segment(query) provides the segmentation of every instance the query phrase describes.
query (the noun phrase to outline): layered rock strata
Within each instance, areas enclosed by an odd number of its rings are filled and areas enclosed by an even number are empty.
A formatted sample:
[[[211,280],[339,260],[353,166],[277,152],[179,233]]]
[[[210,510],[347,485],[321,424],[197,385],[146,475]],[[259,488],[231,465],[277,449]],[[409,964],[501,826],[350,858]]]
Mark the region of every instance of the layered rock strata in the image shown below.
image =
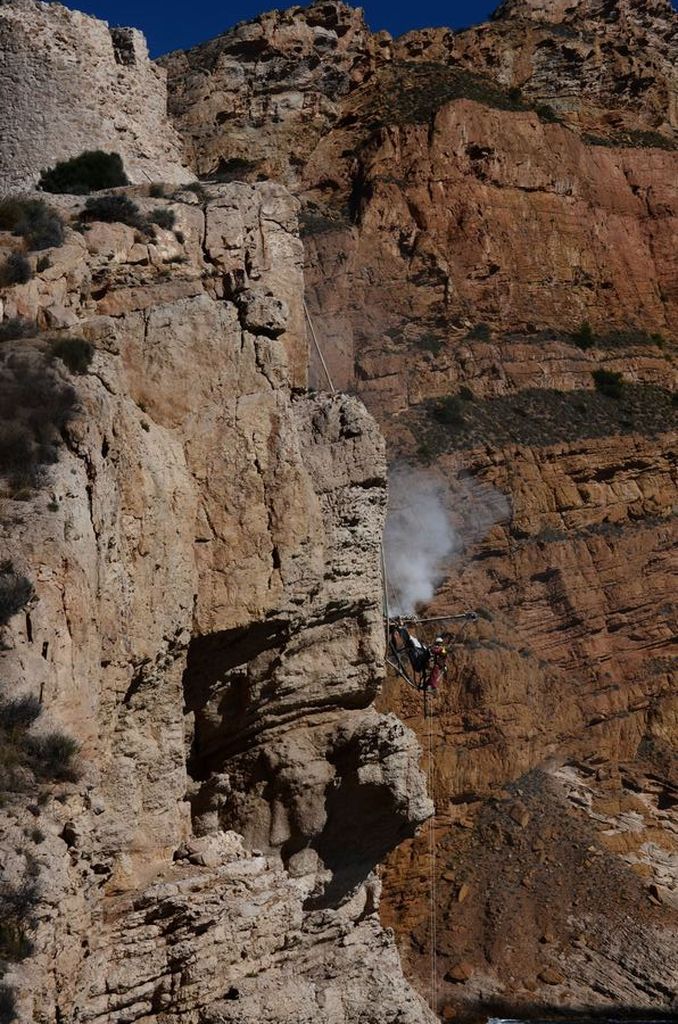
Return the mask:
[[[415,31],[398,40],[366,33],[342,4],[320,4],[254,20],[211,44],[167,59],[171,112],[199,174],[277,174],[301,192],[309,305],[334,382],[358,392],[384,428],[392,456],[424,464],[450,485],[465,561],[449,567],[431,614],[478,609],[479,620],[454,636],[448,689],[438,700],[434,731],[434,772],[439,848],[441,1013],[472,1015],[493,1007],[505,1016],[589,1007],[673,1013],[673,983],[661,966],[675,931],[671,754],[676,745],[672,574],[675,419],[675,13],[667,2],[620,3],[505,3],[487,25],[463,31]],[[424,991],[430,951],[426,898],[410,898],[428,885],[428,847],[421,839],[388,860],[386,920],[395,926],[408,968]],[[421,732],[427,729],[416,694],[392,679],[381,699]],[[631,774],[643,806],[660,808],[598,828],[599,801],[625,808]],[[593,803],[573,804],[568,772],[595,779]],[[490,529],[484,498],[499,491],[510,510]],[[630,860],[625,840],[608,840],[632,821],[638,845]],[[621,375],[616,398],[598,389],[606,375]],[[323,68],[336,70],[336,89],[323,89]],[[246,141],[257,127],[256,149],[247,163]],[[324,369],[315,364],[310,379],[323,383]]]
[[[379,550],[385,503],[384,445],[376,425],[354,397],[311,395],[304,389],[306,344],[300,319],[304,283],[295,203],[280,185],[219,185],[160,201],[135,194],[141,217],[161,206],[175,215],[174,230],[92,222],[78,232],[68,227],[64,246],[31,258],[33,279],[1,291],[2,317],[36,321],[39,333],[1,344],[2,380],[44,370],[54,339],[81,336],[96,347],[89,371],[68,381],[77,392],[77,414],[66,424],[59,458],[27,495],[3,481],[3,553],[34,582],[35,598],[4,630],[3,673],[5,696],[35,695],[43,704],[45,728],[57,724],[79,742],[82,780],[43,790],[36,804],[22,790],[7,795],[1,816],[4,880],[38,876],[35,951],[4,977],[16,994],[19,1019],[120,1024],[132,1021],[429,1021],[431,1015],[402,976],[392,937],[379,926],[376,863],[430,815],[415,739],[393,715],[378,714],[371,705],[384,675]],[[72,221],[82,204],[62,197],[61,212]],[[68,380],[66,367],[54,361],[50,372]],[[5,234],[5,252],[18,243]]]

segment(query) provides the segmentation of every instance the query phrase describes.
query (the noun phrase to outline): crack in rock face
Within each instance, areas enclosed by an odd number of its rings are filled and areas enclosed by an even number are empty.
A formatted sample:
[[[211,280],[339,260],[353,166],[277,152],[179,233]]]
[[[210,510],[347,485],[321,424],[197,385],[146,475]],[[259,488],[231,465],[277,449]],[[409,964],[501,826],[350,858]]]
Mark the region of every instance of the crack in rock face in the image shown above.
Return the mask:
[[[372,706],[385,674],[379,550],[387,502],[384,441],[375,423],[355,397],[306,392],[308,348],[303,326],[303,272],[295,202],[281,186],[234,183],[159,199],[133,192],[143,214],[162,206],[172,211],[177,232],[161,229],[143,243],[125,225],[96,223],[86,237],[72,228],[85,199],[54,197],[65,223],[65,241],[28,283],[0,288],[2,314],[38,326],[58,320],[93,346],[90,371],[72,376],[37,330],[2,343],[0,396],[17,400],[15,371],[28,364],[41,372],[49,406],[35,387],[21,425],[27,439],[52,440],[45,417],[67,395],[66,412],[55,420],[53,453],[30,479],[30,492],[16,499],[13,477],[1,477],[9,507],[8,555],[26,579],[26,610],[3,626],[3,683],[77,742],[82,775],[66,774],[58,787],[33,783],[23,765],[0,813],[4,892],[12,893],[34,877],[35,914],[26,925],[34,951],[10,967],[4,979],[22,1022],[128,1024],[135,1021],[341,1024],[350,1020],[425,1024],[433,1018],[402,974],[393,937],[380,927],[377,864],[432,813],[413,732]]]

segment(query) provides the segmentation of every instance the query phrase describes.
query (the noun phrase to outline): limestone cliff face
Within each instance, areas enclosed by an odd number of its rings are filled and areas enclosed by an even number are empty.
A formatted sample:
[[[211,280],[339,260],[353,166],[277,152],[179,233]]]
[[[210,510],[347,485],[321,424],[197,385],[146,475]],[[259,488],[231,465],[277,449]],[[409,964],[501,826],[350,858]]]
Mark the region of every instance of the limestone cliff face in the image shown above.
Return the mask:
[[[391,456],[425,464],[452,486],[462,525],[479,510],[489,487],[506,496],[510,512],[481,539],[473,528],[461,563],[450,566],[430,611],[441,614],[477,608],[479,621],[455,635],[449,686],[437,702],[434,734],[439,880],[440,1012],[471,1015],[493,1007],[508,1017],[530,1009],[616,1007],[674,1011],[676,900],[675,656],[673,594],[676,300],[675,15],[669,3],[504,3],[491,23],[463,32],[421,31],[396,40],[367,34],[341,4],[317,4],[244,25],[209,45],[209,67],[200,48],[167,59],[172,115],[199,173],[277,174],[300,193],[309,303],[334,382],[359,394],[384,428]],[[427,887],[430,863],[425,842],[415,839],[388,859],[384,920],[395,927],[410,974],[424,990],[431,942],[425,901],[410,898]],[[421,732],[427,729],[416,694],[390,679],[380,700]],[[323,68],[337,70],[337,87],[317,115]],[[599,391],[600,371],[622,375],[617,398]],[[245,165],[244,139],[257,127],[253,164]],[[278,90],[294,93],[294,104],[274,106]],[[237,48],[251,33],[257,53]],[[322,367],[312,365],[311,381],[324,382]]]
[[[390,51],[388,33],[370,34],[361,10],[337,2],[270,12],[240,25],[212,41],[188,51],[172,53],[158,62],[167,71],[170,115],[184,140],[187,157],[200,175],[269,176],[294,184],[318,141],[339,116],[346,96],[371,74],[376,64]]]
[[[138,30],[110,28],[106,23],[54,3],[43,3],[38,0],[6,0],[0,7],[0,51],[2,55],[2,77],[0,81],[0,193],[33,187],[43,170],[86,149],[102,148],[120,153],[131,181],[164,180],[174,182],[190,181],[193,175],[182,163],[180,140],[168,123],[165,74],[150,61],[144,36]]]
[[[548,104],[574,128],[587,130],[611,139],[631,141],[635,132],[661,131],[657,139],[645,138],[644,144],[651,145],[675,134],[678,115],[678,91],[676,87],[676,14],[670,0],[583,0],[572,4],[564,0],[504,0],[489,23],[457,33],[439,29],[408,33],[398,41],[398,54],[405,59],[443,61],[483,73],[508,88],[519,89],[523,99]]]
[[[4,880],[37,875],[39,891],[33,954],[7,972],[21,1020],[121,1023],[143,1021],[428,1021],[428,1009],[403,978],[393,940],[379,925],[376,864],[430,814],[415,738],[394,715],[377,713],[372,703],[383,676],[379,546],[385,506],[384,444],[376,425],[355,398],[306,392],[306,345],[300,314],[304,295],[295,201],[278,184],[238,185],[179,192],[161,204],[175,213],[175,231],[158,228],[152,239],[123,224],[92,223],[42,260],[31,282],[0,291],[1,316],[33,319],[44,333],[1,343],[2,387],[24,373],[44,373],[51,339],[80,335],[96,346],[89,372],[70,381],[77,393],[77,414],[66,424],[59,459],[29,494],[17,494],[6,479],[2,498],[3,554],[35,583],[35,598],[4,630],[3,696],[33,695],[43,701],[45,725],[63,728],[81,744],[82,780],[46,790],[34,806],[22,790],[6,797],[1,823]],[[73,221],[80,201],[61,198],[62,214]],[[143,212],[159,205],[139,192],[135,199]],[[48,372],[67,379],[64,365]],[[4,234],[5,251],[17,242]]]

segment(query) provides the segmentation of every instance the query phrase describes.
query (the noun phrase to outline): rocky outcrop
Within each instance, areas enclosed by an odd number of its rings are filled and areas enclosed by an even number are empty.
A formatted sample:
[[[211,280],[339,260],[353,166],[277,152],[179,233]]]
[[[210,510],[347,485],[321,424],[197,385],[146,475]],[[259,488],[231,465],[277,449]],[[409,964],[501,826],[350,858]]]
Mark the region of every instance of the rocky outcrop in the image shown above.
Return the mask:
[[[433,739],[438,846],[440,1010],[450,1017],[494,1010],[502,1017],[572,1008],[641,1008],[670,1014],[673,996],[662,967],[675,925],[672,872],[675,844],[670,754],[675,734],[670,552],[674,541],[675,306],[675,16],[669,3],[518,3],[504,3],[489,23],[461,32],[436,29],[412,32],[398,40],[367,35],[342,4],[321,4],[259,20],[167,62],[172,113],[199,173],[277,174],[300,193],[310,310],[335,384],[357,391],[385,429],[390,457],[423,463],[449,484],[465,546],[463,561],[450,567],[429,612],[443,614],[476,608],[479,619],[455,633],[448,687],[437,700]],[[426,894],[430,866],[427,842],[413,839],[388,859],[383,919],[396,928],[403,959],[421,991],[427,987],[431,941]],[[380,699],[422,734],[428,730],[416,693],[392,678]],[[511,510],[481,538],[474,517],[485,523],[483,495],[504,494]],[[315,117],[321,69],[331,64],[342,76],[321,116]],[[584,806],[572,799],[571,772],[588,779],[597,795]],[[628,819],[627,782],[632,774],[647,815]],[[320,45],[309,32],[309,10],[333,37]],[[601,371],[621,377],[616,397],[601,392]],[[255,160],[246,166],[244,141],[257,127]],[[274,104],[278,89],[295,91],[294,108]],[[249,32],[258,39],[256,56],[236,48]],[[305,72],[295,79],[288,56],[303,52]],[[235,59],[247,102],[235,103]],[[624,809],[600,822],[602,802]],[[226,95],[222,124],[209,107]],[[324,382],[323,367],[312,364],[311,381]]]
[[[389,49],[388,33],[370,34],[361,10],[332,2],[269,12],[238,26],[207,44],[168,55],[158,62],[168,73],[171,116],[185,142],[187,158],[201,177],[271,177],[294,184],[318,141],[339,116],[345,96],[369,75],[378,57]]]
[[[437,829],[439,846],[445,865],[439,885],[441,982],[449,1008],[472,1015],[480,1006],[489,1014],[557,1012],[563,1008],[591,1016],[611,1002],[636,1008],[636,1012],[670,1014],[676,984],[675,837],[675,782],[661,781],[643,760],[612,765],[597,757],[529,773],[485,805],[471,801],[454,804]],[[425,850],[405,850],[391,869],[399,876],[381,913],[385,920],[406,927],[412,936],[410,970],[426,973],[413,951],[427,942],[426,910],[395,895],[425,883]]]
[[[0,5],[0,50],[4,69],[0,86],[0,194],[33,187],[44,169],[93,148],[120,153],[131,181],[190,182],[194,176],[182,162],[180,141],[168,122],[166,79],[163,71],[150,61],[144,35],[135,29],[111,28],[106,23],[54,3],[42,3],[37,0],[11,0]]]
[[[438,852],[440,1011],[446,1015],[548,1013],[559,1007],[675,1012],[666,958],[673,950],[676,728],[671,575],[676,311],[673,14],[666,2],[559,4],[506,2],[491,23],[461,33],[427,30],[396,40],[368,33],[360,13],[333,1],[259,17],[200,48],[166,57],[171,113],[191,165],[204,178],[277,178],[300,192],[303,253],[288,195],[273,184],[210,186],[174,196],[177,232],[95,224],[52,253],[31,282],[2,293],[4,319],[23,315],[62,335],[78,330],[97,345],[91,372],[77,384],[84,412],[63,422],[67,448],[37,497],[7,503],[10,556],[34,576],[40,602],[12,620],[7,680],[19,693],[38,686],[48,711],[82,741],[86,778],[6,815],[3,847],[14,851],[3,867],[16,881],[39,868],[51,890],[40,906],[35,955],[12,973],[24,1013],[116,1023],[159,1017],[181,1021],[430,1020],[398,971],[395,948],[377,920],[378,887],[371,871],[389,849],[383,922],[393,926],[409,975],[422,992],[429,964],[428,849],[411,834],[429,812],[411,738],[391,712],[426,731],[417,694],[390,678],[374,710],[382,675],[377,546],[384,508],[385,469],[379,434],[356,399],[310,395],[301,282],[335,382],[362,397],[388,437],[391,455],[430,465],[458,496],[458,519],[481,513],[466,537],[462,562],[450,566],[431,609],[442,614],[476,608],[479,618],[454,635],[452,666],[431,727]],[[3,343],[5,373],[46,355],[44,340]],[[501,521],[482,515],[483,496],[500,491],[509,501]],[[137,190],[144,214],[157,204]]]
[[[361,180],[354,159],[375,128],[401,123],[427,123],[450,99],[469,98],[501,110],[534,110],[545,123],[562,123],[595,146],[674,148],[677,115],[675,15],[670,1],[557,3],[522,0],[501,5],[491,22],[459,32],[446,29],[416,30],[394,41],[387,32],[370,33],[361,11],[331,0],[262,15],[201,46],[160,59],[168,73],[171,118],[185,142],[186,157],[201,177],[272,178],[311,190],[314,198],[340,206],[352,184]],[[331,158],[318,162],[316,150],[331,148]]]
[[[676,86],[676,14],[670,0],[584,0],[575,4],[559,0],[504,0],[488,23],[457,33],[439,29],[410,32],[397,41],[396,54],[406,60],[442,61],[486,75],[508,89],[519,91],[520,101],[547,105],[575,129],[595,133],[599,139],[640,146],[670,145],[678,125],[678,92]]]
[[[56,724],[79,742],[82,779],[42,790],[36,805],[20,790],[8,794],[1,818],[5,878],[37,877],[34,952],[8,972],[21,1020],[121,1023],[137,1020],[216,1021],[428,1021],[431,1016],[400,973],[393,939],[379,926],[376,864],[430,814],[415,738],[393,715],[380,715],[371,704],[384,676],[379,550],[385,503],[385,454],[379,429],[355,398],[306,393],[302,262],[295,203],[281,186],[240,184],[149,200],[137,189],[139,216],[160,205],[174,215],[174,230],[99,223],[66,231],[66,245],[32,260],[33,280],[1,291],[3,320],[35,320],[42,333],[1,343],[2,383],[28,371],[67,381],[66,365],[49,360],[55,338],[84,337],[96,348],[89,371],[68,381],[77,394],[77,412],[65,421],[59,459],[20,494],[5,477],[2,511],[6,555],[34,582],[35,598],[4,630],[3,673],[5,696],[35,695],[43,703],[45,727]],[[81,201],[61,198],[61,211],[72,225]]]

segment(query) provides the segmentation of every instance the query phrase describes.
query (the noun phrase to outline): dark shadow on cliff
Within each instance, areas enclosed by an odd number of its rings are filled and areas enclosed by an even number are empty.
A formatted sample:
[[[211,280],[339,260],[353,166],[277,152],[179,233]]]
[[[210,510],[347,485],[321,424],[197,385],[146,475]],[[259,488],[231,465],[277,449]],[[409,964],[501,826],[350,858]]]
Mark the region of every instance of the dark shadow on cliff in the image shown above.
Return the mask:
[[[320,896],[311,897],[305,904],[305,909],[312,910],[336,906],[357,887],[362,884],[379,863],[401,842],[415,834],[416,826],[402,812],[393,793],[386,784],[367,783],[360,781],[359,768],[365,763],[361,749],[360,738],[353,736],[347,745],[328,759],[335,764],[337,775],[326,791],[325,803],[327,822],[321,834],[312,844],[326,866],[332,873],[332,879]]]
[[[256,725],[259,714],[259,703],[266,698],[265,681],[256,700],[251,699],[253,684],[247,666],[260,656],[283,649],[289,637],[289,624],[279,620],[270,620],[244,628],[229,630],[194,638],[190,643],[183,683],[185,712],[195,713],[195,736],[189,764],[189,772],[194,779],[207,779],[213,769],[219,770],[226,758],[241,752],[243,744],[239,739]],[[208,704],[218,708],[218,724],[204,713]],[[272,675],[277,659],[273,654],[267,674]]]

